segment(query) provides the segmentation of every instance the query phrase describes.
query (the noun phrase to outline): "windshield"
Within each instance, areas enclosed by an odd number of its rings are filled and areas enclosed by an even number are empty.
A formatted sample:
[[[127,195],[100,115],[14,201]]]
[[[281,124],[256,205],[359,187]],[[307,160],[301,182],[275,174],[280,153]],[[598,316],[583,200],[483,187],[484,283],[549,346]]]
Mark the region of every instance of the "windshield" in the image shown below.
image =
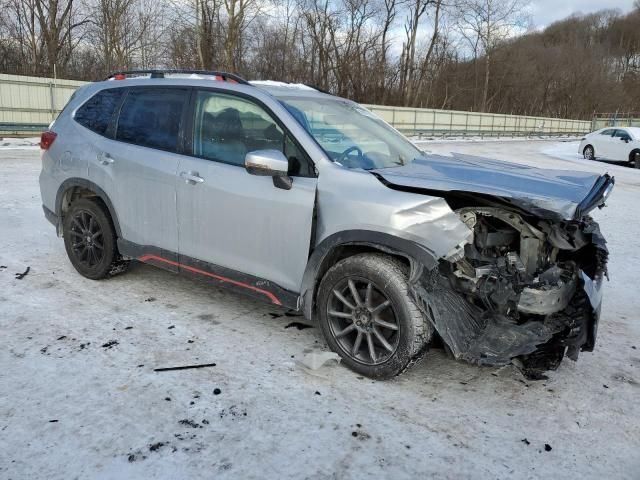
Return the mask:
[[[341,99],[290,97],[282,97],[279,99],[298,121],[314,138],[333,161],[348,168],[359,168],[367,170],[402,166],[421,156],[421,152],[410,142],[370,112],[355,103]]]

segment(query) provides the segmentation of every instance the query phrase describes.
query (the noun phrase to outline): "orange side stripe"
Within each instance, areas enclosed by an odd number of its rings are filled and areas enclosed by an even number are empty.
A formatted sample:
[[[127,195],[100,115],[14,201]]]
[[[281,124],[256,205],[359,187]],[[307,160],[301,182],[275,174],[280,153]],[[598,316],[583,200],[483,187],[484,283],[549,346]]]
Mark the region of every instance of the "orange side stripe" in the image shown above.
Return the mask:
[[[138,257],[138,260],[142,262],[156,261],[168,264],[199,274],[212,278],[260,293],[268,297],[274,305],[282,305],[279,299],[272,293],[254,286],[218,275],[193,267],[163,258],[155,255],[148,254]]]

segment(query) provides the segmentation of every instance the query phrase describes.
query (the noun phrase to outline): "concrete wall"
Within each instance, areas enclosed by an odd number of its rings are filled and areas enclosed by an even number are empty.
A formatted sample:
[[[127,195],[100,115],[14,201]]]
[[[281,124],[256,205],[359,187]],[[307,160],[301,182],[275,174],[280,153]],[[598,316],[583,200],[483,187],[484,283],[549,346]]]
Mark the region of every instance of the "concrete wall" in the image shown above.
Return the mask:
[[[368,108],[406,135],[478,135],[581,134],[590,131],[592,122],[575,120],[455,111],[367,105]],[[60,112],[75,90],[84,83],[78,81],[0,74],[0,132],[39,131],[46,127]]]
[[[76,89],[85,82],[34,77],[0,74],[0,124],[21,124],[48,125],[62,109]]]

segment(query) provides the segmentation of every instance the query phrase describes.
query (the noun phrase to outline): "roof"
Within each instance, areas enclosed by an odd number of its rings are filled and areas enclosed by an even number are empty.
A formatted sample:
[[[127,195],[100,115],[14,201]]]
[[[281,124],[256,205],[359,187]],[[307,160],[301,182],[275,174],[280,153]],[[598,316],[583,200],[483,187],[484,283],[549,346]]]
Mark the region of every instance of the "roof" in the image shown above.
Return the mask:
[[[231,73],[218,71],[163,69],[150,69],[146,70],[121,71],[112,73],[106,80],[107,82],[122,81],[138,84],[140,80],[145,81],[151,80],[155,83],[159,80],[168,84],[176,85],[185,80],[196,83],[216,81],[223,82],[228,85],[235,84],[241,87],[255,87],[264,92],[275,97],[309,97],[328,96],[332,95],[315,86],[299,83],[293,83],[269,80],[257,80],[248,82],[244,78]]]
[[[250,81],[249,84],[267,92],[268,93],[276,97],[282,97],[286,96],[293,97],[311,97],[334,96],[314,86],[298,83],[292,83],[268,80],[257,80],[255,81]]]

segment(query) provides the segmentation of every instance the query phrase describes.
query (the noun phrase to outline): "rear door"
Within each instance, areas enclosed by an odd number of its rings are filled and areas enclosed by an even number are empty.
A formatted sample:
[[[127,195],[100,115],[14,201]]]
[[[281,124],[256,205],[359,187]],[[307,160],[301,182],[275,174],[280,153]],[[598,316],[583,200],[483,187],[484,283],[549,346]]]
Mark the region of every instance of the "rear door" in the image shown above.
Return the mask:
[[[130,87],[123,98],[111,137],[102,143],[96,157],[95,166],[102,178],[98,185],[108,185],[110,197],[116,210],[124,239],[142,246],[155,247],[178,253],[178,236],[175,200],[176,196],[176,177],[179,160],[179,137],[188,102],[188,89],[169,87]]]
[[[198,90],[193,93],[190,135],[186,142],[191,146],[192,157],[181,159],[178,172],[177,202],[181,263],[196,259],[209,263],[211,268],[222,267],[273,282],[283,288],[298,293],[309,253],[315,197],[316,181],[312,166],[306,155],[276,119],[262,106],[250,99],[213,90]],[[245,153],[261,149],[279,149],[289,158],[293,186],[289,191],[275,187],[272,177],[250,175],[244,168]]]

